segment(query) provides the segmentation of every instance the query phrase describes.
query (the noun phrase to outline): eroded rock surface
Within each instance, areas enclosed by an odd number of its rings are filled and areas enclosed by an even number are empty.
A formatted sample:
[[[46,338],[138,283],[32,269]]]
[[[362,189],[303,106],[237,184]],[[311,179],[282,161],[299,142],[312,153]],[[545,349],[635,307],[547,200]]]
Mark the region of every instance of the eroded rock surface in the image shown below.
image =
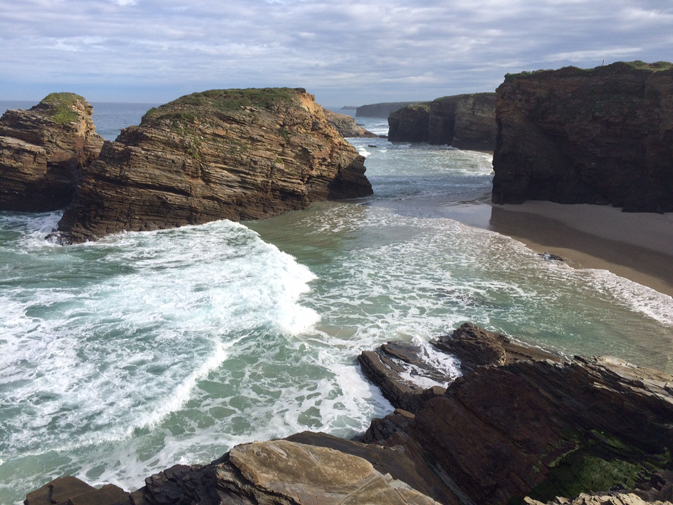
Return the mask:
[[[7,110],[0,119],[0,210],[27,211],[41,212],[64,208],[71,200],[82,169],[97,158],[104,141],[95,131],[92,116],[93,108],[83,97],[70,93],[52,93],[29,110]]]
[[[356,124],[356,122],[354,118],[346,114],[337,113],[327,109],[323,109],[329,123],[331,125],[345,138],[372,138],[377,137],[377,135]]]
[[[371,185],[365,176],[364,159],[328,122],[322,109],[304,89],[275,88],[271,89],[215,90],[189,95],[150,111],[144,116],[140,125],[124,129],[115,142],[106,142],[97,161],[86,170],[72,204],[66,211],[59,225],[60,236],[64,242],[82,242],[125,230],[136,231],[161,229],[222,219],[239,220],[264,218],[290,210],[307,208],[313,201],[361,197],[372,194]]]
[[[423,142],[440,145],[444,144],[464,149],[494,150],[497,131],[495,116],[496,93],[476,93],[443,97],[430,102],[410,105],[391,113],[388,119],[389,125],[388,139],[392,141]]]
[[[665,63],[620,62],[587,70],[571,67],[558,70],[507,75],[505,81],[498,89],[497,111],[498,137],[494,158],[493,202],[517,204],[527,200],[546,200],[559,203],[611,204],[626,211],[673,212],[673,65]]]
[[[463,496],[475,503],[503,504],[528,497],[547,502],[558,496],[575,496],[582,492],[607,491],[616,487],[632,491],[649,499],[665,499],[673,481],[664,471],[670,469],[673,446],[673,377],[663,373],[631,365],[619,359],[606,357],[565,361],[521,349],[518,343],[509,355],[502,337],[469,325],[465,326],[453,333],[457,343],[434,343],[474,360],[464,369],[465,375],[452,382],[443,394],[428,400],[412,415],[397,411],[382,420],[374,420],[362,440],[389,446],[403,446],[414,452],[420,451],[438,474],[444,474],[456,496]],[[403,408],[392,394],[389,399],[396,407]]]
[[[345,505],[349,504],[434,505],[438,503],[388,474],[381,474],[365,459],[326,447],[298,443],[284,440],[239,445],[219,459],[208,465],[178,465],[147,478],[144,487],[132,493],[127,493],[113,486],[106,486],[97,490],[73,477],[57,479],[27,496],[26,505],[59,504],[135,505],[146,504],[158,505],[191,504],[209,505],[222,504],[250,505],[267,504],[290,505]]]

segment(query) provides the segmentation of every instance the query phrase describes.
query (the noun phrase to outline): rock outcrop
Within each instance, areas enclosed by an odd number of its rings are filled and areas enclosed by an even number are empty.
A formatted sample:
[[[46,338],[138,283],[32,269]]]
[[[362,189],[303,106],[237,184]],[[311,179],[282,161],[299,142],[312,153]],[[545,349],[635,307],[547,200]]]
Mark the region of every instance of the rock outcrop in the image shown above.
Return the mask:
[[[161,229],[222,219],[239,220],[264,218],[290,210],[303,209],[318,200],[362,197],[373,193],[365,174],[364,159],[328,122],[322,109],[304,89],[275,89],[215,90],[192,94],[151,110],[144,116],[140,125],[124,129],[114,142],[106,142],[98,159],[85,172],[74,199],[59,224],[59,234],[63,242],[79,242],[96,239],[110,233]]]
[[[424,142],[441,145],[445,144],[464,149],[494,150],[497,131],[495,116],[496,93],[476,93],[443,97],[427,103],[409,105],[390,114],[389,119],[389,141]]]
[[[331,125],[345,138],[372,138],[377,137],[377,135],[356,124],[355,119],[349,115],[337,113],[327,109],[323,109],[329,123]]]
[[[386,118],[393,112],[413,103],[419,103],[417,102],[388,102],[384,103],[379,103],[360,106],[356,108],[356,117]]]
[[[70,203],[83,167],[87,166],[98,157],[104,141],[96,132],[92,119],[93,107],[82,97],[72,93],[53,93],[44,98],[40,103],[28,110],[7,110],[0,119],[0,210],[41,212],[63,208]]]
[[[162,505],[187,504],[213,505],[220,504],[254,505],[263,504],[296,505],[339,504],[438,505],[438,503],[388,474],[381,474],[365,459],[329,448],[281,440],[240,445],[209,465],[178,465],[147,478],[144,487],[132,493],[127,493],[113,485],[95,489],[73,477],[57,479],[27,495],[26,505],[58,504],[69,505],[139,505],[143,504]]]
[[[527,358],[519,345],[510,355],[504,346],[498,350],[499,336],[474,327],[463,327],[451,336],[435,342],[457,340],[450,348],[475,361],[464,368],[472,371],[452,382],[443,395],[434,395],[412,414],[398,411],[381,420],[374,420],[362,440],[391,447],[402,446],[409,452],[422,454],[436,472],[443,475],[456,495],[475,503],[502,504],[519,501],[526,497],[545,502],[560,496],[575,496],[582,492],[626,489],[650,500],[664,500],[671,491],[671,452],[673,448],[673,376],[631,365],[615,358],[538,359],[534,349]],[[396,407],[395,396],[388,396]],[[483,346],[478,341],[487,336]]]
[[[554,71],[540,71],[506,76],[505,81],[498,89],[497,111],[498,137],[493,161],[495,174],[492,199],[494,203],[521,203],[526,200],[546,200],[559,203],[611,204],[626,211],[663,212],[673,211],[673,64],[667,63],[620,62],[587,70],[569,67]]]

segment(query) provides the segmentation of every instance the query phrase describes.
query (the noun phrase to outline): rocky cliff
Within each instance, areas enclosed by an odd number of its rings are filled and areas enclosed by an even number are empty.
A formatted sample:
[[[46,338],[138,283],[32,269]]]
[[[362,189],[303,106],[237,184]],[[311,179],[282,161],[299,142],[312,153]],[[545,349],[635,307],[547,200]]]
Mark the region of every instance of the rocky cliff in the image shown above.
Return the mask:
[[[386,118],[394,111],[416,102],[388,102],[384,103],[380,103],[365,105],[356,108],[356,117]]]
[[[29,110],[7,110],[0,119],[0,210],[27,211],[48,211],[63,208],[70,202],[82,169],[97,158],[104,141],[96,132],[92,119],[93,107],[82,97],[72,93],[52,93]]]
[[[327,109],[323,109],[329,123],[331,125],[345,138],[360,137],[370,138],[377,137],[377,135],[356,124],[355,119],[347,114],[342,114],[331,111]]]
[[[445,144],[467,149],[481,149],[490,150],[494,148],[497,129],[495,115],[496,93],[476,93],[443,97],[427,103],[409,105],[390,114],[389,119],[389,140],[394,141],[419,142],[428,142],[432,144]]]
[[[459,359],[463,377],[447,377],[439,359],[410,343],[390,343],[359,357],[365,372],[398,409],[383,419],[375,419],[360,441],[346,440],[320,433],[302,432],[284,440],[240,445],[209,465],[178,465],[145,479],[145,486],[130,494],[110,484],[97,490],[70,476],[58,479],[27,495],[26,505],[69,503],[127,504],[220,503],[244,504],[261,503],[298,504],[336,503],[429,504],[438,502],[453,505],[524,503],[531,505],[552,504],[575,504],[639,505],[644,502],[670,503],[673,498],[673,376],[631,365],[613,357],[564,359],[541,350],[517,344],[506,337],[468,323],[431,343],[437,351],[450,353]],[[439,381],[440,385],[427,389],[417,386],[418,379]]]
[[[365,373],[377,383],[394,406],[403,408],[398,391],[416,387],[416,398],[427,397],[425,401],[414,403],[414,414],[399,410],[381,420],[375,420],[362,440],[390,447],[403,446],[408,454],[420,453],[435,471],[445,476],[450,488],[463,503],[503,504],[520,502],[526,497],[545,502],[560,496],[570,497],[592,491],[631,490],[646,501],[673,499],[673,479],[671,455],[673,448],[673,376],[633,366],[615,358],[600,358],[563,360],[514,344],[504,337],[468,324],[433,343],[438,350],[448,350],[461,359],[464,376],[453,381],[446,389],[423,390],[408,380],[415,375],[430,378],[441,370],[425,371],[406,356],[414,353],[391,352],[385,347],[360,357]],[[395,367],[405,369],[406,373],[396,372]],[[372,366],[380,373],[370,373]],[[425,367],[433,368],[426,360]]]
[[[673,65],[665,63],[620,62],[587,70],[571,67],[558,70],[507,75],[505,81],[498,89],[497,111],[498,137],[494,158],[493,203],[521,203],[526,200],[545,200],[561,203],[612,204],[626,211],[673,212]]]
[[[59,223],[59,234],[63,242],[79,242],[126,230],[140,231],[161,229],[222,219],[240,220],[264,218],[290,210],[307,208],[313,201],[367,196],[373,192],[365,175],[364,158],[329,124],[322,109],[304,89],[276,89],[214,90],[186,96],[148,112],[139,126],[124,129],[115,142],[106,142],[97,161],[86,170],[72,203]]]

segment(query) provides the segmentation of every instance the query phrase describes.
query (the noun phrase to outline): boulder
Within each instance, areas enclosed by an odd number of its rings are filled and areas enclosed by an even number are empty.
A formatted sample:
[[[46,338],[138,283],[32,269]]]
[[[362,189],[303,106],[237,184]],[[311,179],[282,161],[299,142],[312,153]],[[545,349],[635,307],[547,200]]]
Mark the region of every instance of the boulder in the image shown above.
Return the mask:
[[[322,109],[304,89],[274,88],[270,89],[214,90],[189,95],[147,112],[140,124],[123,130],[115,142],[106,142],[97,161],[86,170],[73,200],[59,224],[59,238],[66,243],[93,240],[111,233],[162,229],[223,219],[238,220],[260,219],[290,210],[303,209],[318,200],[355,198],[372,194],[372,188],[365,175],[364,159],[328,122]]]
[[[477,93],[442,97],[431,102],[409,105],[390,114],[389,119],[389,141],[422,142],[439,145],[449,145],[463,149],[494,150],[497,131],[495,116],[496,93]]]
[[[349,115],[336,113],[327,109],[323,109],[329,123],[331,125],[345,138],[372,138],[377,137],[377,135],[356,124],[355,119]]]
[[[554,70],[508,74],[497,92],[497,145],[494,155],[493,203],[518,204],[528,200],[544,200],[566,204],[608,204],[635,212],[673,212],[673,64],[667,63],[619,62],[587,70],[571,67]]]
[[[72,93],[52,93],[29,110],[7,110],[0,119],[0,210],[40,212],[63,208],[69,204],[82,170],[98,157],[104,141],[95,131],[92,117],[93,107],[82,97]]]

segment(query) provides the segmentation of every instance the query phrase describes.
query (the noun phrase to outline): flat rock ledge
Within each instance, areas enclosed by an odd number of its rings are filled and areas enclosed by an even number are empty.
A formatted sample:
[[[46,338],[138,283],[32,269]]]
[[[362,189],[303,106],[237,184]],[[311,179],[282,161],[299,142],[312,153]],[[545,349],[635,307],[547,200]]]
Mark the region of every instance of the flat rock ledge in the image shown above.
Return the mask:
[[[357,198],[372,195],[372,187],[365,175],[364,159],[328,122],[322,109],[304,89],[269,88],[265,89],[214,90],[188,95],[147,112],[140,125],[124,129],[114,142],[106,142],[98,159],[84,172],[72,203],[66,210],[58,226],[58,238],[63,243],[82,242],[125,231],[148,231],[203,223],[221,219],[237,221],[266,218],[291,210],[305,209],[315,201]]]
[[[397,410],[382,419],[374,419],[366,432],[356,440],[346,440],[322,433],[302,432],[282,440],[239,445],[210,465],[178,465],[145,479],[145,486],[131,494],[110,485],[95,489],[73,477],[60,478],[27,495],[26,505],[51,504],[244,504],[417,504],[440,503],[454,505],[494,504],[567,505],[673,503],[673,376],[633,365],[614,357],[583,358],[578,356],[566,359],[516,342],[505,336],[468,323],[431,343],[433,350],[460,362],[461,376],[422,346],[394,341],[360,356],[364,372],[378,385]],[[423,384],[436,379],[436,387],[415,387],[419,375]]]
[[[0,119],[0,210],[32,212],[50,211],[65,208],[70,202],[83,169],[97,158],[105,141],[96,133],[92,118],[93,108],[83,97],[72,93],[52,93],[29,110],[7,110]]]

